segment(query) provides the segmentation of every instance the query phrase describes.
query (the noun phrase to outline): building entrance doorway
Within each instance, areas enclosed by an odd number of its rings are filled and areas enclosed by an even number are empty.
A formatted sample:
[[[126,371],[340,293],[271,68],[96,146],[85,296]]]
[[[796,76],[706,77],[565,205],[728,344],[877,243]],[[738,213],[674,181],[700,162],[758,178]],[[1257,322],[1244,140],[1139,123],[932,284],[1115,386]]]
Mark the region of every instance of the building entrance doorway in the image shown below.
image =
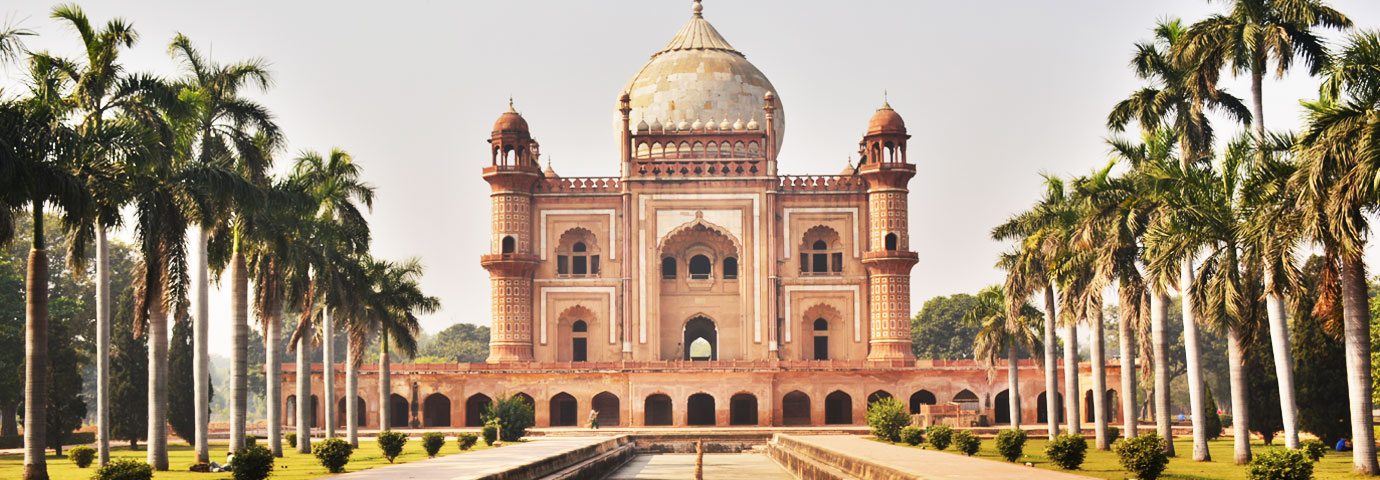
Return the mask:
[[[717,360],[717,329],[714,321],[702,316],[698,316],[686,323],[683,338],[683,360]]]

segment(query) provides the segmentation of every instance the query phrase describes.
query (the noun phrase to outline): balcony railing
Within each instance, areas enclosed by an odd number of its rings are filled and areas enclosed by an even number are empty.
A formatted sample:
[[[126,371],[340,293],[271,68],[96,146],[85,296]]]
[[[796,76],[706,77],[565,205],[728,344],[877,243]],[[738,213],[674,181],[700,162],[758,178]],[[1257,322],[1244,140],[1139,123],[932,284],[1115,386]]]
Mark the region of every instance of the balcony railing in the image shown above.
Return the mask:
[[[830,191],[861,192],[865,190],[866,185],[862,178],[854,175],[782,175],[780,179],[779,190],[784,191],[809,192],[813,191],[826,192]]]
[[[555,178],[546,178],[537,183],[536,192],[583,193],[615,193],[620,191],[620,179],[616,177],[557,177]]]
[[[632,177],[653,178],[719,177],[750,176],[757,176],[765,173],[762,167],[763,159],[704,159],[682,160],[638,160],[634,162],[631,173]]]

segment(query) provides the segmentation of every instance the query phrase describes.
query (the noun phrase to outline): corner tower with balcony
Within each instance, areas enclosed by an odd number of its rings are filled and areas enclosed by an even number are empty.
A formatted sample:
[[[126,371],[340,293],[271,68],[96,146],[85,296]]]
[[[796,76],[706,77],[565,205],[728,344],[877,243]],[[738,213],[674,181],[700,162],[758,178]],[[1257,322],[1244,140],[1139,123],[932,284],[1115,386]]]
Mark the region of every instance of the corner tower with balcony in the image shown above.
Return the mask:
[[[501,115],[495,123],[490,139],[491,165],[483,169],[483,177],[491,187],[492,229],[490,253],[481,257],[481,264],[489,273],[491,282],[492,320],[489,363],[528,361],[532,359],[532,318],[531,297],[533,272],[539,260],[533,254],[531,220],[533,187],[542,176],[537,160],[539,156],[538,143],[531,138],[527,122],[513,107],[510,100],[509,110]]]
[[[916,172],[915,166],[907,162],[906,143],[909,138],[902,117],[886,102],[871,118],[866,135],[862,139],[858,174],[866,181],[869,230],[868,248],[862,259],[868,273],[870,298],[870,346],[867,360],[880,361],[913,359],[910,336],[910,271],[917,262],[917,254],[909,250],[907,184]]]

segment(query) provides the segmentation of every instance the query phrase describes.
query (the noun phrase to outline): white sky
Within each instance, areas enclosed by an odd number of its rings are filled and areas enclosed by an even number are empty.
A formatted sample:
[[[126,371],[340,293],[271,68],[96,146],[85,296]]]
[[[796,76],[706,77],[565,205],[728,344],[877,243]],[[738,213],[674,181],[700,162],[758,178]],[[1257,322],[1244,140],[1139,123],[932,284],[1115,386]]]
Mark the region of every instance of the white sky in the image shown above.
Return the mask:
[[[276,87],[257,97],[275,113],[291,145],[278,161],[281,169],[302,149],[325,151],[336,145],[352,153],[379,192],[371,219],[377,256],[393,259],[419,255],[427,267],[423,288],[441,298],[444,310],[423,320],[431,333],[457,322],[488,324],[489,284],[477,258],[488,249],[489,204],[480,170],[488,161],[485,139],[511,94],[558,173],[564,176],[617,176],[619,160],[610,122],[620,88],[690,17],[690,1],[607,1],[517,0],[484,2],[132,1],[82,1],[95,23],[119,15],[133,22],[143,41],[122,56],[129,69],[173,77],[178,67],[166,54],[166,45],[179,30],[220,63],[261,56],[271,61]],[[1082,174],[1107,161],[1104,123],[1109,107],[1141,85],[1126,66],[1135,41],[1148,39],[1155,19],[1172,15],[1192,22],[1226,6],[1199,0],[1119,1],[923,1],[707,0],[704,16],[773,81],[790,119],[779,164],[782,173],[836,173],[852,153],[885,89],[912,133],[909,156],[920,172],[910,184],[912,247],[921,254],[912,279],[913,310],[933,296],[977,290],[1002,278],[992,264],[1004,246],[988,240],[988,229],[1037,199],[1041,172]],[[46,17],[55,1],[11,0],[0,6],[0,15],[41,33],[27,45],[71,57],[78,53],[76,35]],[[1300,122],[1298,99],[1316,97],[1316,81],[1299,71],[1283,81],[1266,81],[1265,118],[1270,129],[1297,129]],[[228,291],[212,291],[212,353],[228,354],[228,325]],[[1380,1],[1332,0],[1362,28],[1380,28]],[[1228,79],[1228,89],[1245,98],[1248,82]]]

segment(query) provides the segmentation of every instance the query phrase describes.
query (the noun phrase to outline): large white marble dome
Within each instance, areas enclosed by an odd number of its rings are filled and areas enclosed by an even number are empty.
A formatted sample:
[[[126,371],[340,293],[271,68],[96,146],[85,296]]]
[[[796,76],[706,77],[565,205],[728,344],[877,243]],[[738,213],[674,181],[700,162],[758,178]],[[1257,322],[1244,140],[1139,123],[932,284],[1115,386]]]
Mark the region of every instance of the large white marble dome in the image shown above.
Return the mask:
[[[667,130],[697,123],[719,125],[765,125],[763,110],[765,93],[772,92],[776,96],[777,108],[774,119],[778,152],[784,135],[785,115],[780,96],[765,75],[728,43],[702,15],[702,4],[696,0],[692,17],[663,49],[653,55],[650,61],[629,80],[622,90],[631,97],[630,127],[635,130],[640,122],[665,125]],[[621,120],[615,104],[615,135],[620,138]]]

